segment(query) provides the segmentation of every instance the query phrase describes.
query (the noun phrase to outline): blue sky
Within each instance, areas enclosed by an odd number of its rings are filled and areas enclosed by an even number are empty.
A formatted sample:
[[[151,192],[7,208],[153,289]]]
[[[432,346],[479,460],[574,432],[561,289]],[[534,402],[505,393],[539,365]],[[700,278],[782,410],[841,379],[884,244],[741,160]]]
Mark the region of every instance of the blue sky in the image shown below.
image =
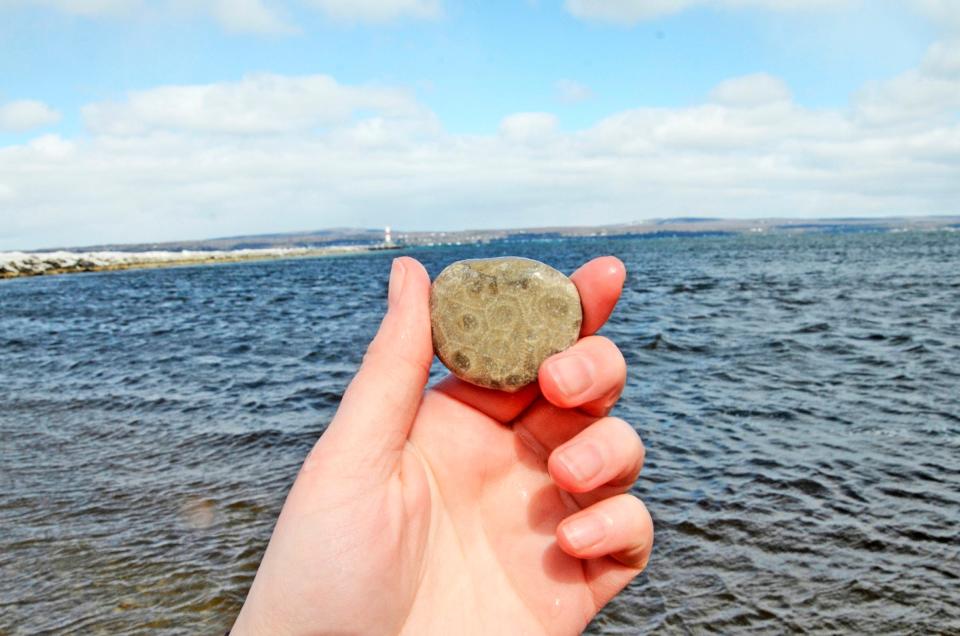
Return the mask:
[[[0,0],[0,249],[22,249],[66,244],[161,240],[349,225],[390,225],[412,229],[608,223],[693,214],[730,217],[948,214],[960,196],[960,3],[949,0],[499,0],[481,3],[450,0],[43,0]]]

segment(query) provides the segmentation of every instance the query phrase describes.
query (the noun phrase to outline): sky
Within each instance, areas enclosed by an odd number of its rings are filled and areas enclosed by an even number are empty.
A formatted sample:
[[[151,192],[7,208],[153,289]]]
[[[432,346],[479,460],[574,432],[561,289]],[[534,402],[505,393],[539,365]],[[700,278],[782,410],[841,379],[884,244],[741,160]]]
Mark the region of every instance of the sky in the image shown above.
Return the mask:
[[[679,216],[811,218],[960,214],[960,0],[278,0],[0,0],[0,250],[190,239],[340,227],[393,226],[397,231],[611,224]]]

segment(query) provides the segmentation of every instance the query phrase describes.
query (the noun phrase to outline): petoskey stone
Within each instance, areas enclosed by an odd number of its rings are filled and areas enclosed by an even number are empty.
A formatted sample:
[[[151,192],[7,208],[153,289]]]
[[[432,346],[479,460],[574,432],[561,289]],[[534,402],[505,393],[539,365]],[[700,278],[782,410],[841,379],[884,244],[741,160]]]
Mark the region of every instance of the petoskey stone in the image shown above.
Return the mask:
[[[582,309],[577,288],[569,278],[551,267],[535,260],[517,257],[460,260],[445,268],[432,283],[430,298],[430,311],[434,349],[441,362],[458,377],[476,385],[513,392],[536,380],[540,364],[548,357],[569,347],[577,341],[582,323]]]

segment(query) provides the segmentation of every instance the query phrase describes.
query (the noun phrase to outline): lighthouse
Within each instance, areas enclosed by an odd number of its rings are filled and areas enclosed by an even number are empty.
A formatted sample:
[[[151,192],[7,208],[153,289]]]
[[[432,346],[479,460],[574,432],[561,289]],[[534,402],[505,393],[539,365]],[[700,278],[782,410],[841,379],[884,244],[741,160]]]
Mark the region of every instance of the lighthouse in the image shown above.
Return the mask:
[[[384,230],[384,245],[392,245],[392,235],[390,226],[386,226]]]

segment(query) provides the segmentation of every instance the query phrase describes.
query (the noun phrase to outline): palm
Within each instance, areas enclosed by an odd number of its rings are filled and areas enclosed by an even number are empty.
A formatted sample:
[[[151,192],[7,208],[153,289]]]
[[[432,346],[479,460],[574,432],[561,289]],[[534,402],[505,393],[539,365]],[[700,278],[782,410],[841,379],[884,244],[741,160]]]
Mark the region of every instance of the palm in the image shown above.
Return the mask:
[[[440,528],[425,554],[424,579],[417,598],[406,624],[408,633],[429,633],[428,626],[454,622],[466,609],[471,616],[492,616],[516,628],[515,633],[576,633],[637,572],[608,557],[585,561],[566,554],[557,546],[555,534],[559,522],[592,500],[573,496],[557,488],[545,468],[549,442],[537,439],[537,422],[502,423],[441,391],[429,391],[416,418],[409,438],[421,467],[431,475],[419,484],[430,484],[429,502],[434,526]],[[444,608],[432,591],[452,588],[468,589],[475,593],[468,596],[481,606]],[[579,429],[588,417],[576,410],[552,410],[554,431]],[[528,412],[534,413],[547,406],[541,397]],[[479,633],[495,633],[497,625],[479,626]],[[472,545],[470,555],[463,554],[462,545]],[[447,610],[452,616],[441,616]]]

